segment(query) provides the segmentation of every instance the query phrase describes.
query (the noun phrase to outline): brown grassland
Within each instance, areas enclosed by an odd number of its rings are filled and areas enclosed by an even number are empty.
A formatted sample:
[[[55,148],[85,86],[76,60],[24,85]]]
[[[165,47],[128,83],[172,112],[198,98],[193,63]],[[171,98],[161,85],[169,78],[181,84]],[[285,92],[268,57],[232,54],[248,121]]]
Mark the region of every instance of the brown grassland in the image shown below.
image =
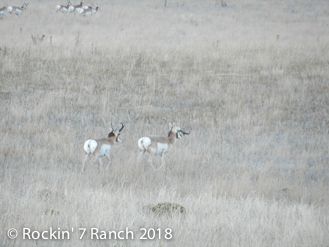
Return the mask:
[[[329,240],[329,42],[329,6],[326,0],[277,1],[227,0],[227,7],[222,7],[219,0],[168,0],[166,8],[163,0],[100,1],[102,9],[93,16],[86,17],[67,13],[56,13],[55,6],[66,1],[31,0],[27,10],[18,16],[7,14],[0,20],[0,166],[0,246],[269,246],[329,246]],[[175,122],[183,129],[192,133],[176,142],[165,160],[165,167],[155,173],[147,162],[147,155],[138,163],[138,138],[148,134],[166,135],[169,131],[168,122]],[[121,121],[126,125],[121,135],[122,142],[115,145],[111,151],[112,163],[106,170],[107,158],[102,158],[104,165],[100,173],[97,161],[86,163],[86,173],[80,172],[84,157],[83,144],[86,139],[106,137],[112,123],[119,127]],[[51,228],[71,231],[70,240],[23,240],[22,228],[29,228],[33,231],[45,231]],[[107,231],[119,231],[127,228],[134,232],[134,240],[91,240],[89,231],[92,227]],[[164,202],[180,204],[183,208],[168,214],[153,213],[150,207]],[[141,228],[162,228],[161,239],[140,240]],[[14,240],[6,236],[10,228],[18,229],[18,237]],[[23,5],[22,0],[0,2],[0,8],[5,4]],[[172,228],[172,240],[164,239],[165,228]],[[83,240],[79,239],[79,228],[88,228]],[[154,157],[154,166],[160,166],[161,158]],[[31,39],[45,35],[42,41]]]

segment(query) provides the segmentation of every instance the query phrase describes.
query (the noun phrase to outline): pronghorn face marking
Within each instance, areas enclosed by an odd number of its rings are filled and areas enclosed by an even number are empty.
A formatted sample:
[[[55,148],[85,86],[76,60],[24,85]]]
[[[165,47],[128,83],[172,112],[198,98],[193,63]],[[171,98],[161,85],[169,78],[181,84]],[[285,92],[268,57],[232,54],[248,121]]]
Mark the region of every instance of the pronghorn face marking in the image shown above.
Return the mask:
[[[100,170],[102,165],[101,157],[105,156],[110,162],[112,160],[111,159],[109,155],[109,152],[111,148],[114,144],[116,142],[121,142],[121,140],[119,137],[120,133],[123,129],[124,127],[123,123],[121,123],[122,125],[120,129],[118,130],[113,128],[112,123],[110,132],[107,137],[108,138],[97,139],[95,140],[91,139],[87,140],[84,144],[84,150],[86,155],[83,164],[83,170],[84,172],[84,168],[86,161],[87,161],[90,154],[94,155],[96,158],[100,158],[98,160],[100,165]]]
[[[152,163],[152,159],[154,155],[161,155],[162,157],[162,163],[160,167],[157,170],[159,170],[164,164],[163,160],[164,154],[168,153],[170,148],[174,143],[176,139],[180,139],[183,135],[187,135],[191,133],[189,132],[185,132],[178,127],[174,122],[173,126],[170,122],[169,124],[170,130],[167,136],[147,136],[143,137],[138,140],[138,144],[140,151],[139,157],[138,158],[140,159],[142,155],[147,151],[150,155],[148,161],[149,161],[153,169],[156,170],[154,167]]]
[[[117,131],[112,129],[110,133],[108,134],[108,138],[112,138],[115,137],[116,142],[120,143],[121,141],[120,136],[119,138],[120,133]]]
[[[121,143],[122,141],[119,136],[120,134],[121,133],[117,133],[116,140],[116,142]]]

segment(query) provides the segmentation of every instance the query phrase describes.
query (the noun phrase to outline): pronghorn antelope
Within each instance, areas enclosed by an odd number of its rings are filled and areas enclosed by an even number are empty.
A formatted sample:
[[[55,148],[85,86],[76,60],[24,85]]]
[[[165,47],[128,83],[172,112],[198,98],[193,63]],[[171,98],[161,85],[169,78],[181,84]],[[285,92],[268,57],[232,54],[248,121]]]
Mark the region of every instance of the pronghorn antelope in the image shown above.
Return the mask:
[[[168,134],[168,136],[147,136],[143,137],[138,140],[138,146],[140,150],[140,155],[139,153],[138,159],[140,159],[145,152],[149,152],[149,157],[148,161],[151,165],[154,170],[156,171],[160,169],[164,164],[164,154],[168,153],[170,148],[174,143],[176,138],[179,139],[184,135],[189,135],[190,133],[191,132],[186,132],[182,130],[174,123],[173,122],[173,126],[170,122],[169,125],[170,130]],[[152,160],[155,155],[160,155],[161,157],[161,166],[157,169],[155,169],[152,163]]]
[[[83,10],[92,9],[94,8],[94,4],[92,3],[91,5],[87,5],[83,6]]]
[[[6,8],[7,10],[7,6],[2,7],[4,8],[0,8],[0,14],[2,17],[5,13]]]
[[[23,10],[27,10],[27,7],[29,3],[24,3],[21,7],[9,6],[8,5],[7,10],[10,14],[15,13],[16,15],[20,15],[21,14]]]
[[[85,2],[83,1],[85,0],[82,0],[79,5],[72,5],[69,7],[69,11],[72,12],[77,12],[82,8],[83,8]]]
[[[97,6],[90,9],[88,9],[84,10],[81,14],[83,14],[85,16],[89,16],[93,14],[96,14],[97,11],[101,9],[101,5],[97,5]]]
[[[57,5],[56,8],[56,12],[61,11],[62,13],[66,13],[71,5],[70,1],[67,1],[67,6],[63,5]]]
[[[80,14],[85,13],[83,12],[89,9],[93,9],[94,7],[94,6],[92,3],[89,7],[89,5],[86,5],[81,8],[77,8],[76,11],[76,12]]]
[[[94,158],[93,163],[97,157],[98,159],[100,168],[100,172],[102,168],[102,164],[101,157],[105,156],[111,163],[111,159],[109,153],[109,152],[111,148],[114,144],[116,142],[121,142],[121,140],[119,136],[125,125],[121,122],[122,127],[118,130],[113,128],[113,126],[111,123],[111,128],[110,133],[109,133],[107,138],[97,139],[91,139],[87,140],[84,144],[84,150],[86,154],[85,157],[83,164],[82,170],[85,171],[85,164],[88,159],[90,154],[93,154],[95,159]]]

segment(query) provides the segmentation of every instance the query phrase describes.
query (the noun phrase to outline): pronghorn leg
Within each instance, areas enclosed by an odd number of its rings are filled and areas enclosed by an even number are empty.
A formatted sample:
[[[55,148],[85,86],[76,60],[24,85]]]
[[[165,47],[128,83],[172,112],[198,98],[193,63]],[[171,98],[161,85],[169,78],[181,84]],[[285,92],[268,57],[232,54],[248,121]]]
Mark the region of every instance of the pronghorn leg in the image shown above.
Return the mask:
[[[102,172],[102,169],[103,163],[100,156],[99,158],[98,156],[99,168],[99,172]]]
[[[144,150],[140,151],[139,156],[138,154],[137,160],[140,160],[145,152],[147,150]]]
[[[152,161],[155,154],[151,154],[151,152],[148,159],[148,161],[155,172],[156,171],[158,170],[153,166],[153,162]]]
[[[85,170],[85,164],[87,161],[89,157],[89,154],[86,154],[82,165],[82,171],[84,174]]]
[[[160,166],[156,171],[160,170],[165,164],[164,161],[164,156],[165,155],[161,154],[161,165]]]
[[[109,154],[105,154],[105,157],[109,160],[108,169],[109,170],[112,163],[112,159]]]
[[[137,158],[137,165],[136,166],[138,167],[140,161],[143,155],[146,151],[145,149],[143,150],[141,150]]]

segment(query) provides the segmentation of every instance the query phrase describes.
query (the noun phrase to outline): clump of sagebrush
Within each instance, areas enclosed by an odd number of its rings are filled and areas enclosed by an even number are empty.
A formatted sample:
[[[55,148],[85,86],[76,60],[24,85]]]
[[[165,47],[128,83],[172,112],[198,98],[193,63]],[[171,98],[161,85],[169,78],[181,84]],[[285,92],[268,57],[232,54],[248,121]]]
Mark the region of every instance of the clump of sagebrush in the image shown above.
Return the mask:
[[[45,214],[48,215],[49,214],[51,216],[59,215],[61,213],[59,211],[52,209],[47,208],[45,211]]]
[[[55,200],[64,199],[65,197],[64,195],[56,191],[53,191],[48,189],[44,189],[39,191],[38,190],[38,194],[40,198],[44,201],[51,200]]]
[[[152,213],[157,216],[163,216],[172,217],[172,216],[181,214],[184,215],[186,214],[186,208],[176,203],[164,202],[162,203],[158,203],[158,204],[154,206],[150,205],[146,206],[146,210]]]

